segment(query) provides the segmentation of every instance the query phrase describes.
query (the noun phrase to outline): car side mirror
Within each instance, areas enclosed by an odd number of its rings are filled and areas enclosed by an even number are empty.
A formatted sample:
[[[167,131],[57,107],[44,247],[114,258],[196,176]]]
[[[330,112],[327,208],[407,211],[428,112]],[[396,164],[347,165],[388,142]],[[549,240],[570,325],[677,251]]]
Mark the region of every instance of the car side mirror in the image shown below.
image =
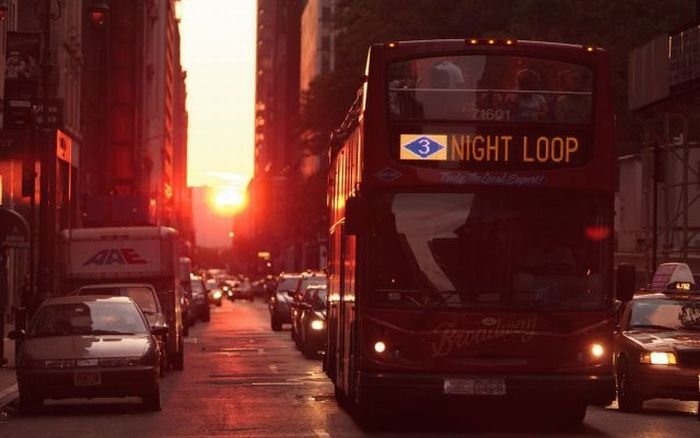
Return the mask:
[[[24,329],[20,329],[18,330],[14,330],[10,331],[7,335],[8,338],[12,340],[20,340],[26,337],[26,333]]]
[[[616,281],[616,298],[622,302],[626,302],[631,300],[634,294],[635,286],[635,265],[623,263],[617,266]]]
[[[369,210],[368,205],[365,199],[353,195],[352,197],[348,198],[345,205],[345,217],[344,230],[347,235],[356,235],[368,225]]]
[[[159,336],[163,336],[168,334],[169,328],[167,325],[159,325],[157,326],[151,326],[151,331],[153,335]]]

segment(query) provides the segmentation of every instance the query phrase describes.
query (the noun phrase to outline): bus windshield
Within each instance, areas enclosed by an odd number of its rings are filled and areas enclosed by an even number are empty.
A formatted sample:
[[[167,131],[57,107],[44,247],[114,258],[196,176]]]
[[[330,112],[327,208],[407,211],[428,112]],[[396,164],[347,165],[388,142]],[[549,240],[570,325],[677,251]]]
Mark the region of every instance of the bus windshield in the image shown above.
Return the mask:
[[[509,121],[533,121],[563,123],[587,123],[591,121],[593,75],[591,69],[581,65],[546,59],[515,56],[493,55],[460,55],[419,58],[392,63],[389,67],[387,80],[389,113],[392,120]]]
[[[374,277],[375,303],[384,306],[421,306],[501,309],[505,308],[592,309],[605,305],[609,299],[610,261],[612,202],[600,196],[584,196],[563,191],[486,191],[477,193],[397,193],[378,196],[372,199],[373,219],[371,237]]]

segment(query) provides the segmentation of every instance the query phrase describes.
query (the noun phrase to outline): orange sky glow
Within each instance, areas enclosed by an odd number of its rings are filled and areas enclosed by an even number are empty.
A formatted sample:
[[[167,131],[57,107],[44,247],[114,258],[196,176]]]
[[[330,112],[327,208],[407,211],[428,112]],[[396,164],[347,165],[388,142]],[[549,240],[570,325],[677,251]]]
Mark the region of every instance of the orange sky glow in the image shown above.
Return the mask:
[[[256,12],[256,0],[181,0],[179,7],[182,61],[183,67],[187,72],[187,107],[189,116],[188,141],[188,186],[208,186],[220,189],[240,200],[253,172]]]

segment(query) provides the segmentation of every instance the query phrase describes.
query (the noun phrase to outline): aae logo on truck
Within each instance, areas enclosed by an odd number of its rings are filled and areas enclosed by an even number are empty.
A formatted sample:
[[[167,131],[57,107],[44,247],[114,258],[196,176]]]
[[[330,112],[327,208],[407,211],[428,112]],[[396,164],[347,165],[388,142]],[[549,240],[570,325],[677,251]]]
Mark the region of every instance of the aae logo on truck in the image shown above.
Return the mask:
[[[86,266],[94,264],[99,266],[116,264],[121,265],[146,264],[148,262],[138,254],[136,250],[132,248],[107,248],[99,251],[89,258],[82,266]]]

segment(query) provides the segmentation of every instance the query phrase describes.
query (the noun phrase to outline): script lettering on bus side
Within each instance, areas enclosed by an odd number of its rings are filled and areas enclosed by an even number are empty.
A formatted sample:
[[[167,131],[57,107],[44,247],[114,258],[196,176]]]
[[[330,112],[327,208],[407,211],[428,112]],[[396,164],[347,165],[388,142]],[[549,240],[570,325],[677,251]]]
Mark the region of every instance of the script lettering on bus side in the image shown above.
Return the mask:
[[[494,325],[475,329],[458,329],[456,322],[448,322],[438,325],[433,331],[433,340],[431,344],[432,354],[433,357],[442,357],[447,356],[458,350],[464,349],[471,346],[491,342],[508,337],[518,340],[523,343],[529,342],[534,335],[537,321],[536,316],[518,319],[508,321],[498,318]]]
[[[572,136],[532,136],[524,135],[520,136],[506,135],[479,134],[475,135],[469,134],[453,134],[449,136],[448,161],[456,161],[480,163],[505,163],[514,162],[540,164],[566,164],[575,162],[576,155],[581,149],[578,137]]]
[[[461,185],[469,184],[492,185],[517,186],[535,186],[544,184],[546,180],[546,176],[541,174],[537,175],[521,175],[505,172],[468,172],[446,171],[440,173],[440,182],[448,184]]]

